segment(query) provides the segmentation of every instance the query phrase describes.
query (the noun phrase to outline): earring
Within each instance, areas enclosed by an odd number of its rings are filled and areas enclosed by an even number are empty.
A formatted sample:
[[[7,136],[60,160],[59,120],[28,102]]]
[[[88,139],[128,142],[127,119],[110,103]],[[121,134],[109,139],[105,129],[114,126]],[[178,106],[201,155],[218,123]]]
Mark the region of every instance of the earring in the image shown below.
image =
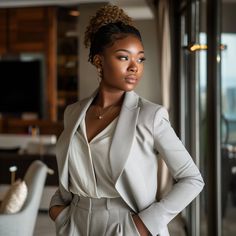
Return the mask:
[[[98,78],[97,79],[99,84],[101,82],[102,78],[102,70],[99,66],[99,68],[97,68]]]

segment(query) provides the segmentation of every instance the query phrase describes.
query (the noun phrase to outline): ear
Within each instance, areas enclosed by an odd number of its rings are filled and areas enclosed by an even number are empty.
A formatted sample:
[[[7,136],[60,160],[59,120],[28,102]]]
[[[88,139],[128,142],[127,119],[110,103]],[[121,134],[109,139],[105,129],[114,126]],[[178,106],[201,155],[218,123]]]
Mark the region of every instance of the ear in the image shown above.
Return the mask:
[[[100,55],[98,54],[96,54],[93,59],[93,64],[98,68],[102,68],[102,59]]]

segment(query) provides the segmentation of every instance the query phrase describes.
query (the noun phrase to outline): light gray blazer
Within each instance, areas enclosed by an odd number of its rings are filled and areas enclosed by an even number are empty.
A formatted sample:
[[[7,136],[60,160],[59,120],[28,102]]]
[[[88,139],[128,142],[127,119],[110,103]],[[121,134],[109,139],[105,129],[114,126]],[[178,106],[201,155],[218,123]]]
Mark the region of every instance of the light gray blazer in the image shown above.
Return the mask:
[[[189,154],[177,136],[169,123],[168,116],[166,109],[159,105],[150,102],[140,97],[134,91],[126,93],[110,149],[110,162],[115,188],[123,199],[141,218],[152,235],[169,236],[167,224],[180,212],[199,194],[203,187],[204,183],[200,173]],[[49,207],[57,205],[69,204],[73,196],[68,190],[68,184],[69,180],[68,171],[68,152],[71,140],[77,129],[82,119],[94,98],[96,94],[96,91],[91,97],[82,101],[68,106],[64,115],[64,130],[58,140],[57,145],[57,158],[59,174],[59,188],[53,196]],[[158,171],[157,154],[163,158],[176,182],[171,190],[164,198],[159,201],[156,200],[156,196],[158,187],[157,176]]]

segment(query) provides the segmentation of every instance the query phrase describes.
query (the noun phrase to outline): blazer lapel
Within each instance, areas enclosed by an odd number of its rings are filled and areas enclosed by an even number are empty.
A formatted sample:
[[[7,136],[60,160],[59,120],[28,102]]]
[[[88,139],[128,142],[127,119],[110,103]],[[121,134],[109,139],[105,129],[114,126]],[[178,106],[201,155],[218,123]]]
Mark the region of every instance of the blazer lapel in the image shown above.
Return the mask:
[[[62,157],[58,158],[59,174],[60,178],[61,176],[61,181],[64,187],[68,190],[68,162],[69,146],[71,142],[71,140],[87,110],[92,102],[97,93],[97,91],[95,91],[92,96],[87,99],[84,100],[80,105],[77,110],[75,110],[72,114],[68,114],[71,116],[67,118],[67,122],[66,127],[62,133],[57,145],[57,155]]]
[[[126,92],[124,100],[119,118],[115,131],[111,145],[110,152],[110,160],[111,168],[113,179],[116,183],[124,168],[135,134],[136,125],[139,111],[138,102],[139,98],[137,94],[133,92]]]
[[[71,140],[83,118],[86,112],[93,100],[97,93],[97,89],[91,96],[83,101],[80,106],[78,110],[77,110],[72,114],[70,115],[72,116],[67,118],[68,124],[67,124],[68,126],[66,130],[66,131],[68,135],[69,140],[69,144]]]

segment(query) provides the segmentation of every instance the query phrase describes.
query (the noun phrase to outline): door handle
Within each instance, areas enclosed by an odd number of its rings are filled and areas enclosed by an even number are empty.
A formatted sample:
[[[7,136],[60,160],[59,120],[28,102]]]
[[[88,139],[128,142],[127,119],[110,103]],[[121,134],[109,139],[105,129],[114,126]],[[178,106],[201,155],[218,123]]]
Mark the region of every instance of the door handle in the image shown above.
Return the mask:
[[[207,44],[190,44],[190,45],[183,47],[186,49],[191,52],[193,52],[203,50],[207,50],[208,47]],[[220,46],[220,50],[225,50],[227,49],[227,45],[221,44]]]

